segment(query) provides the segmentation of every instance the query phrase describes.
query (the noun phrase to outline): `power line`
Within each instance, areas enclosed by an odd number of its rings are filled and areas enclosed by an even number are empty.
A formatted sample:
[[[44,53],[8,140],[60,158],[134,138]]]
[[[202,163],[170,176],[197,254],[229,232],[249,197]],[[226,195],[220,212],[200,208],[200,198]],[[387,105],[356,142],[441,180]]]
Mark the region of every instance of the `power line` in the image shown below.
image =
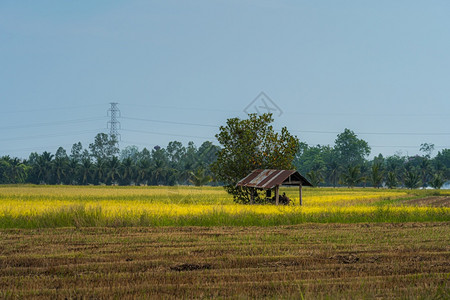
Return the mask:
[[[417,148],[417,149],[421,147],[419,146],[384,146],[372,145],[368,145],[372,148]],[[437,146],[435,145],[434,147],[435,149],[440,148],[450,148],[450,146]]]
[[[417,113],[413,114],[401,113],[395,113],[397,114],[383,112],[377,113],[366,113],[356,112],[352,113],[346,112],[334,112],[330,113],[318,112],[307,110],[303,110],[302,112],[294,111],[288,111],[284,114],[307,116],[323,116],[327,117],[332,116],[338,116],[347,117],[351,116],[372,117],[440,117],[449,118],[450,115],[445,113]],[[244,113],[244,110],[237,110],[223,109],[219,108],[215,109],[202,107],[184,106],[175,106],[153,105],[129,104],[121,104],[122,106],[135,107],[139,107],[153,109],[182,110],[204,111],[213,112],[240,113]]]
[[[46,111],[59,110],[66,110],[81,109],[79,108],[85,109],[91,107],[97,107],[105,105],[103,104],[92,104],[90,105],[81,105],[75,106],[57,107],[53,107],[55,106],[45,108],[27,109],[23,110],[19,110],[1,111],[0,113],[5,114],[21,113],[32,112]]]
[[[169,136],[186,137],[190,138],[209,139],[213,139],[215,138],[200,136],[186,135],[176,134],[157,132],[148,131],[136,130],[126,129],[122,129],[122,131],[132,132],[148,134],[156,135]]]
[[[74,144],[63,144],[65,145],[47,146],[31,147],[25,148],[7,149],[2,151],[6,152],[13,151],[35,151],[39,149],[40,150],[46,150],[52,148],[56,149],[60,147],[62,147],[65,149],[67,149],[73,145]]]
[[[176,106],[172,106],[154,105],[150,105],[130,104],[123,104],[123,106],[134,107],[138,107],[152,109],[156,108],[157,109],[179,110],[184,110],[182,111],[189,110],[197,111],[216,112],[239,113],[243,113],[242,112],[241,110],[235,110],[217,109],[213,109],[202,107],[196,107],[188,106],[190,107]]]
[[[410,133],[402,132],[355,132],[355,134],[362,135],[403,135],[424,136],[441,136],[450,135],[450,133],[414,133],[408,132]],[[319,131],[299,130],[290,130],[288,131],[303,133],[307,133],[328,134],[339,134],[343,132],[331,131]]]
[[[84,123],[101,120],[105,120],[104,119],[103,117],[97,117],[93,118],[89,118],[70,120],[60,121],[41,123],[36,123],[24,125],[18,125],[12,126],[0,127],[0,130],[8,130],[15,129],[30,128],[41,127],[59,125],[71,124]]]
[[[126,117],[122,117],[122,119],[132,120],[150,122],[161,123],[168,124],[183,125],[194,126],[209,127],[214,128],[218,128],[221,126],[206,124],[195,123],[183,122],[174,121],[158,120],[150,119],[138,118]]]
[[[144,118],[122,117],[122,119],[150,122],[179,125],[197,126],[206,127],[216,128],[220,128],[220,126],[208,124],[195,123],[187,122],[183,122],[163,120],[149,119]],[[450,133],[420,133],[390,132],[386,133],[380,132],[355,132],[355,134],[364,135],[408,135],[425,136],[429,135],[430,136],[439,136],[450,135]],[[304,133],[327,134],[339,134],[343,132],[331,131],[327,131],[305,130],[288,130],[294,132]],[[281,131],[280,129],[276,131]]]
[[[97,132],[97,133],[102,131],[104,129],[100,129],[95,130],[87,130],[75,132],[69,132],[52,134],[42,135],[37,135],[22,137],[16,137],[12,138],[0,139],[2,141],[15,141],[26,140],[35,139],[48,138],[65,136],[72,135],[81,135],[81,134]]]

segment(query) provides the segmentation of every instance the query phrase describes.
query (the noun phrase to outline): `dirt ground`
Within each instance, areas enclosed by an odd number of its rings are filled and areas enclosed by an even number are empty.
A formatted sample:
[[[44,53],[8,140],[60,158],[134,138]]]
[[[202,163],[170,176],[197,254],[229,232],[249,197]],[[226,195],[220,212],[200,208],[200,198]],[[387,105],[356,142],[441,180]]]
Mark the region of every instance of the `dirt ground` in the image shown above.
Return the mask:
[[[0,230],[0,299],[167,299],[202,298],[263,299],[319,299],[323,298],[340,299],[450,299],[450,223],[446,223],[306,224],[291,226],[265,227],[202,227],[118,228],[69,228],[24,230],[18,229]]]
[[[402,202],[401,201],[401,205],[417,206],[421,206],[442,207],[450,207],[450,197],[446,196],[432,196],[434,197],[429,197],[417,199],[409,200]]]

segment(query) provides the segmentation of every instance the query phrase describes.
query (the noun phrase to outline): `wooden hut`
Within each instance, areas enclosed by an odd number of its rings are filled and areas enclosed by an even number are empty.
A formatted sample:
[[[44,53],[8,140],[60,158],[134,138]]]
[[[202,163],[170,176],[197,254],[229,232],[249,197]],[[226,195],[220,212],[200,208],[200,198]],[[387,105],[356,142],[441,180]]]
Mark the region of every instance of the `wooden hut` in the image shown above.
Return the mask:
[[[299,204],[302,205],[302,186],[313,186],[305,177],[295,170],[287,170],[261,169],[257,169],[252,172],[244,178],[240,180],[237,184],[237,186],[252,188],[257,189],[269,190],[275,189],[275,202],[277,206],[279,203],[279,187],[282,185],[294,186],[299,185]],[[251,205],[254,201],[253,194],[252,192]]]

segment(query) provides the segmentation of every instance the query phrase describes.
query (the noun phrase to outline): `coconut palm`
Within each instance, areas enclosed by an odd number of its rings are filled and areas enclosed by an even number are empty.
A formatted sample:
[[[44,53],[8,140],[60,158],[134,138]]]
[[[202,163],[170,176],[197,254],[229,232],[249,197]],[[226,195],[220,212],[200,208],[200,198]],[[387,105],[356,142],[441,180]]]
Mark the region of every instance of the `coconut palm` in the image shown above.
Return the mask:
[[[142,184],[148,184],[149,179],[151,172],[151,163],[149,159],[143,159],[139,161],[137,173],[137,181]]]
[[[329,182],[334,186],[332,187],[336,187],[337,183],[338,183],[340,171],[340,167],[337,161],[333,160],[329,163],[328,168],[328,178]]]
[[[97,183],[102,183],[105,181],[108,168],[107,163],[107,161],[103,159],[99,159],[96,163],[94,169],[94,174],[97,181]]]
[[[435,173],[433,176],[432,180],[430,181],[430,185],[435,189],[440,189],[444,183],[444,179],[441,173]]]
[[[134,182],[135,171],[135,167],[132,158],[128,157],[123,160],[121,164],[121,172],[122,180],[124,183],[129,185],[133,180]]]
[[[36,163],[34,167],[36,168],[37,176],[38,181],[41,183],[41,182],[49,184],[51,182],[52,172],[52,163],[53,155],[45,150],[41,155],[37,157]]]
[[[203,168],[199,168],[194,172],[190,172],[190,177],[189,181],[194,185],[197,186],[201,186],[205,185],[211,181],[212,180],[211,176],[205,174],[205,170]]]
[[[66,158],[58,157],[53,160],[53,173],[56,178],[56,183],[58,184],[62,184],[67,173],[67,160]]]
[[[359,166],[348,166],[348,167],[346,171],[342,176],[343,183],[347,185],[350,189],[351,186],[352,188],[361,182],[362,180],[361,174]]]
[[[377,188],[379,188],[381,185],[383,181],[383,173],[382,166],[380,163],[376,163],[372,165],[371,170],[371,174],[370,174],[372,185]]]
[[[398,178],[396,173],[392,171],[389,171],[386,178],[386,184],[390,190],[397,187],[399,183]]]
[[[86,158],[82,158],[81,163],[78,169],[81,181],[81,184],[85,184],[84,185],[88,184],[90,179],[91,179],[94,169],[94,167],[90,159]]]
[[[106,177],[107,179],[107,181],[111,181],[111,184],[115,184],[118,179],[119,179],[121,174],[120,173],[121,164],[119,159],[115,156],[114,156],[108,161],[107,165],[108,169]]]
[[[404,183],[407,188],[412,189],[418,188],[421,184],[421,178],[418,172],[413,169],[409,170],[407,170],[404,176]]]
[[[310,182],[314,187],[318,187],[320,183],[324,181],[324,179],[321,171],[319,170],[312,170],[306,174]]]

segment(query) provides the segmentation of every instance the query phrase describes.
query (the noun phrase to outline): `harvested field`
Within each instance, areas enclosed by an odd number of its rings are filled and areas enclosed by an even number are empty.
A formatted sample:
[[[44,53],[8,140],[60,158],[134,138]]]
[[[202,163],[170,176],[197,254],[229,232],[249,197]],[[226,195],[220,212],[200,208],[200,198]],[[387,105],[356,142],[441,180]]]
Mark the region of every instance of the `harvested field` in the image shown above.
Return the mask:
[[[450,207],[450,197],[446,196],[436,196],[432,197],[429,197],[417,199],[408,200],[401,203],[401,205],[415,206],[419,206],[440,207]]]
[[[266,227],[188,227],[88,228],[4,229],[0,230],[0,298],[61,298],[124,298],[209,298],[213,297],[232,298],[304,298],[308,299],[327,298],[401,298],[450,299],[450,222],[437,223],[304,224],[292,226]]]

